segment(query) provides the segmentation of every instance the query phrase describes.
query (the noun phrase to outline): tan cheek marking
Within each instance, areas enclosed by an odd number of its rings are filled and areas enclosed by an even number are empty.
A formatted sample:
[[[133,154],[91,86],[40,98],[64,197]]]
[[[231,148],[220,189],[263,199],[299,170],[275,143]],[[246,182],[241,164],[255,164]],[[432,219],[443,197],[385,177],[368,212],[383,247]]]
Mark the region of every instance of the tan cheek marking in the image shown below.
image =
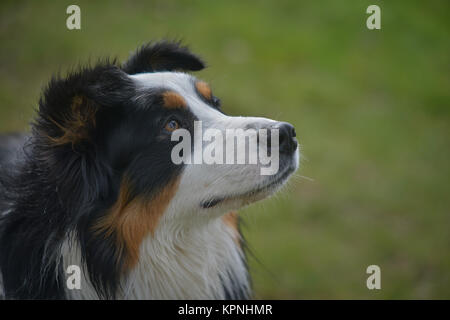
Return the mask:
[[[173,180],[153,198],[149,201],[140,197],[135,198],[130,201],[130,185],[128,180],[124,179],[122,183],[119,196],[116,202],[111,208],[107,214],[94,225],[94,232],[109,237],[114,236],[118,247],[118,253],[119,257],[125,252],[126,260],[124,266],[125,271],[135,266],[139,259],[139,252],[140,246],[144,238],[149,234],[154,234],[159,220],[176,192],[179,183],[179,179]]]
[[[171,91],[167,91],[163,93],[163,99],[164,107],[171,109],[174,108],[187,108],[187,104],[184,98],[179,94],[175,92]]]
[[[197,81],[195,85],[197,90],[205,99],[210,100],[212,99],[212,93],[211,89],[207,83],[203,81]]]
[[[72,104],[70,108],[70,114],[67,114],[59,123],[52,118],[48,118],[52,122],[62,131],[62,135],[58,137],[53,137],[47,136],[54,145],[76,144],[84,140],[89,139],[89,129],[95,126],[95,116],[97,108],[93,102],[82,96],[75,96],[72,101]]]
[[[229,227],[233,230],[234,234],[235,235],[233,240],[240,246],[240,242],[241,238],[239,230],[239,219],[238,214],[235,210],[226,214],[222,217],[223,222]]]

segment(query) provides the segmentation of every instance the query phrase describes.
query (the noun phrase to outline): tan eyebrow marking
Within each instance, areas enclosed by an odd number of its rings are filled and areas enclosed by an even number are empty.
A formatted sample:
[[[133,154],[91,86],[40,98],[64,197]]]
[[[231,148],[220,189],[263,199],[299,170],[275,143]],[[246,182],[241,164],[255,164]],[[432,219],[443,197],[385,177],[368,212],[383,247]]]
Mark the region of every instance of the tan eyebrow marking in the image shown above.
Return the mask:
[[[184,98],[179,94],[173,91],[167,91],[162,94],[164,107],[171,109],[174,108],[187,108],[187,104]]]
[[[195,86],[197,90],[205,99],[210,100],[212,99],[212,93],[211,89],[207,83],[203,81],[197,81],[195,84]]]

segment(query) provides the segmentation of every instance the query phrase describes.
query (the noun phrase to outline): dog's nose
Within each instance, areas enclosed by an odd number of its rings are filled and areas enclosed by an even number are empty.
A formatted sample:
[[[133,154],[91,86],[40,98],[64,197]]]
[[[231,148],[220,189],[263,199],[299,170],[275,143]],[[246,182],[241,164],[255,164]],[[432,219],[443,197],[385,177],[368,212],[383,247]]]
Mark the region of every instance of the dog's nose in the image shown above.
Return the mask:
[[[296,138],[296,134],[294,126],[289,123],[285,122],[281,122],[276,126],[279,130],[279,147],[280,153],[292,154],[297,148],[298,143],[297,142]]]

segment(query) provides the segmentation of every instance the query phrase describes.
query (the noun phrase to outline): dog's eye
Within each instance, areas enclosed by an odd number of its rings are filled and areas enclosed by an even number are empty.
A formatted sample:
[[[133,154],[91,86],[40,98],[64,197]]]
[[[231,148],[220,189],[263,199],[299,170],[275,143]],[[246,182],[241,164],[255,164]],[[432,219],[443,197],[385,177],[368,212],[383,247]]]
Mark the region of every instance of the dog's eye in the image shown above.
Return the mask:
[[[164,128],[168,131],[171,132],[172,132],[180,128],[180,125],[178,121],[174,120],[171,120],[167,122]]]

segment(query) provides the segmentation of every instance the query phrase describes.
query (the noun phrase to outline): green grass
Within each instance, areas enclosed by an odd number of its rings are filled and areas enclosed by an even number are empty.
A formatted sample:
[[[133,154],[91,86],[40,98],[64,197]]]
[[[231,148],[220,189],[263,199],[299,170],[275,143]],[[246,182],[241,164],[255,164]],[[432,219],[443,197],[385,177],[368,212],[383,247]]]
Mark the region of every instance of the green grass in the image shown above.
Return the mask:
[[[263,1],[259,2],[230,1],[183,1],[121,2],[77,1],[82,10],[82,31],[68,31],[65,27],[65,8],[74,1],[4,2],[0,5],[0,130],[6,131],[27,129],[41,89],[52,73],[100,56],[113,55],[125,60],[130,51],[146,41],[165,37],[182,39],[207,60],[209,68],[197,75],[211,83],[216,94],[222,98],[225,110],[232,115],[258,115],[292,122],[296,127],[304,157],[299,174],[279,197],[241,210],[247,225],[245,233],[260,263],[252,259],[251,266],[257,298],[450,298],[450,211],[449,189],[450,167],[450,55],[448,1]],[[381,6],[382,30],[370,31],[365,27],[365,9],[374,2]],[[382,271],[382,291],[369,291],[366,287],[366,266],[378,264]]]

